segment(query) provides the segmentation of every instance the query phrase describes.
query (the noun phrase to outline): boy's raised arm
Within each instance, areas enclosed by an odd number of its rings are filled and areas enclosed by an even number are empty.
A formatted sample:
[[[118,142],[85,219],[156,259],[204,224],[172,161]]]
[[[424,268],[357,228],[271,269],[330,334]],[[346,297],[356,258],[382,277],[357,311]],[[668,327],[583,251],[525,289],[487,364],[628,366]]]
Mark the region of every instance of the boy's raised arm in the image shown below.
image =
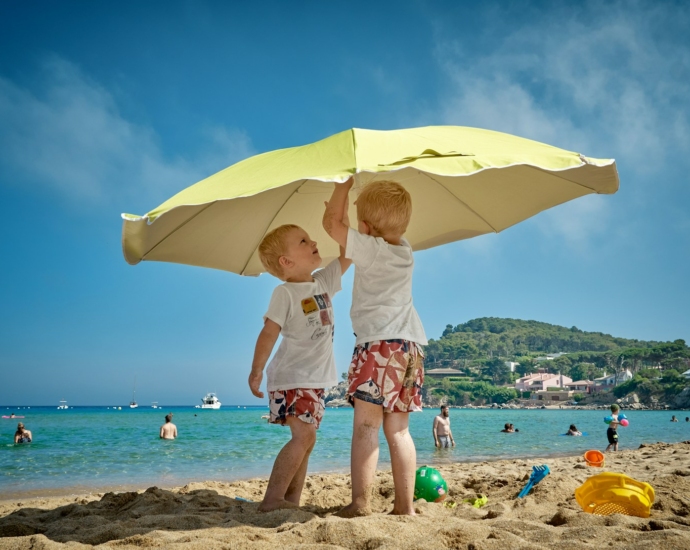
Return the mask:
[[[339,250],[339,258],[338,258],[341,268],[341,274],[345,274],[345,273],[352,264],[352,260],[345,257],[345,247],[340,245]],[[348,202],[346,199],[345,206],[342,221],[344,225],[348,228],[350,227],[348,212]]]
[[[280,325],[269,319],[266,319],[264,326],[258,337],[255,349],[251,372],[248,380],[250,389],[253,395],[259,398],[263,398],[264,394],[259,390],[263,377],[263,371],[266,363],[280,334],[281,329]]]
[[[330,200],[326,203],[326,207],[323,218],[323,226],[326,231],[341,247],[346,248],[348,227],[345,222],[348,203],[348,194],[354,183],[354,178],[352,177],[344,183],[336,185]]]

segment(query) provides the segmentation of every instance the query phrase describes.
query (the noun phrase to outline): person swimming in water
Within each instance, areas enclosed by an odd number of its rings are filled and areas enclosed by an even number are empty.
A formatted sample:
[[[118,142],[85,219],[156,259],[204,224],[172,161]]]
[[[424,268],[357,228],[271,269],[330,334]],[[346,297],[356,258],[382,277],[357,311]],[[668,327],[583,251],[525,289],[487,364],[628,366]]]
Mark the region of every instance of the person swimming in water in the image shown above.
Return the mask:
[[[568,431],[565,435],[572,436],[582,436],[582,434],[577,428],[574,424],[571,424]]]
[[[14,439],[14,444],[31,443],[32,441],[32,434],[30,430],[25,429],[24,424],[20,422],[17,427],[17,431],[15,432]]]

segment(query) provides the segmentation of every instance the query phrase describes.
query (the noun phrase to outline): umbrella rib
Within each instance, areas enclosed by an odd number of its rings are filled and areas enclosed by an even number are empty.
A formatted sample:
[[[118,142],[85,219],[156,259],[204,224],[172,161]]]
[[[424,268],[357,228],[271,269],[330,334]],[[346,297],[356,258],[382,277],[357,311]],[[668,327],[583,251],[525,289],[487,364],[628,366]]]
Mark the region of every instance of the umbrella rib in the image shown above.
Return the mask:
[[[568,182],[585,188],[597,194],[601,194],[595,189],[587,186],[578,182],[573,181],[563,177],[559,175],[559,173],[546,170],[537,166],[529,165],[523,165],[529,168],[542,172],[558,178]],[[570,169],[576,169],[582,167],[580,166]]]
[[[172,231],[167,234],[157,243],[146,252],[142,257],[143,260],[146,260],[146,256],[147,256],[161,244],[180,229],[195,218],[213,205],[216,201],[210,203],[198,212],[189,218],[185,220]]]
[[[491,228],[494,233],[500,232],[495,228],[482,216],[465,202],[450,191],[447,187],[437,180],[432,177],[427,173],[422,171],[417,171],[421,174],[427,177],[436,183],[449,193],[451,196],[463,205],[480,219],[488,226]]]
[[[256,249],[265,235],[267,230],[271,225],[282,209],[292,197],[307,180],[302,180],[300,184],[296,186],[295,190],[289,195],[279,209],[277,209],[275,215],[271,219],[263,232],[259,241],[255,246],[254,249],[256,252]],[[242,269],[239,274],[243,275],[246,269],[254,254],[253,251],[249,256],[247,261]]]

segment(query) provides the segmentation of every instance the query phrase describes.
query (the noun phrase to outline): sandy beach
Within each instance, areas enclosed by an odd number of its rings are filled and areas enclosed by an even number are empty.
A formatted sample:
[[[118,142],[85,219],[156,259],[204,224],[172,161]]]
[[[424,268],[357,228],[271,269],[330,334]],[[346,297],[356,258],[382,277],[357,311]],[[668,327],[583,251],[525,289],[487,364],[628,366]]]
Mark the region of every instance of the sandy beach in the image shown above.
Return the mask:
[[[303,509],[258,513],[256,502],[237,501],[235,497],[259,501],[267,484],[265,478],[229,483],[215,482],[195,483],[172,489],[149,488],[143,491],[42,498],[0,502],[0,549],[116,548],[257,549],[302,547],[363,549],[388,548],[479,549],[550,548],[584,549],[599,548],[645,548],[690,549],[690,441],[674,444],[659,443],[607,455],[605,469],[587,467],[581,456],[455,464],[438,467],[449,485],[449,500],[458,504],[452,508],[439,503],[417,502],[417,517],[388,517],[394,493],[390,471],[378,472],[374,495],[374,515],[347,521],[331,515],[349,500],[349,475],[309,475],[302,498]],[[657,498],[649,519],[619,515],[599,516],[584,513],[574,499],[574,490],[588,477],[602,471],[620,472],[653,485]],[[524,485],[533,464],[548,463],[552,473],[523,500],[514,499]],[[462,498],[478,493],[488,494],[488,504],[478,510],[462,502]]]

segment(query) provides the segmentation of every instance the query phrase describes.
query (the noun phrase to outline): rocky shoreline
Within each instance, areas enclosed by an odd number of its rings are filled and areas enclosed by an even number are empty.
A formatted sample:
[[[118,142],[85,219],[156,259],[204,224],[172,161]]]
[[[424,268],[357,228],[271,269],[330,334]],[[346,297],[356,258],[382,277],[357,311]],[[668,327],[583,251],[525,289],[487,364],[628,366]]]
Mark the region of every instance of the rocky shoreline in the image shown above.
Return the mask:
[[[461,406],[449,405],[450,408],[459,409],[559,409],[582,410],[602,410],[609,409],[612,403],[617,403],[621,409],[636,410],[690,410],[690,387],[686,388],[669,403],[652,399],[649,404],[642,403],[638,395],[634,393],[618,400],[609,392],[587,397],[584,401],[577,404],[562,402],[545,402],[527,399],[514,400],[503,404],[492,403],[486,404],[470,404]],[[348,387],[347,382],[343,381],[326,392],[325,397],[326,407],[333,408],[341,408],[350,406],[349,402],[344,398]],[[424,391],[422,403],[425,408],[435,408],[444,403],[444,399],[430,398]]]

